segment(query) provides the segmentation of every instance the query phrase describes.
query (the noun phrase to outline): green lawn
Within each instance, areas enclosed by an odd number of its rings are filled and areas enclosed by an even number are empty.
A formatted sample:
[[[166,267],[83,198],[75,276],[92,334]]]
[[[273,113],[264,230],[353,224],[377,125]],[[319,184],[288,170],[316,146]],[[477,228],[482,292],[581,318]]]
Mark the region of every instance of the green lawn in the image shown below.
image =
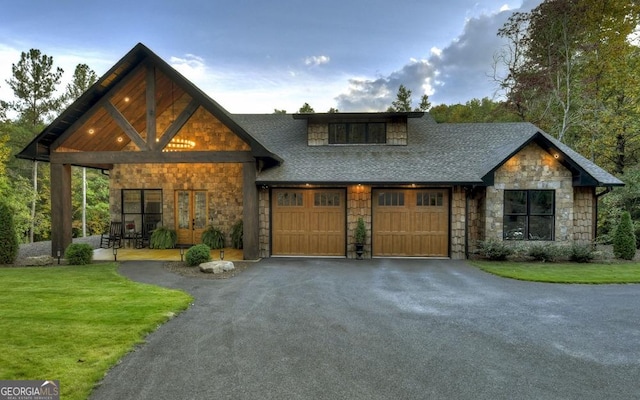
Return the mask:
[[[86,399],[94,386],[117,361],[137,344],[142,342],[145,336],[178,312],[187,308],[192,298],[185,293],[133,282],[117,274],[115,263],[81,266],[30,268],[0,268],[0,380],[60,380],[62,399]]]
[[[640,263],[634,262],[604,263],[554,263],[532,262],[512,262],[480,261],[476,260],[469,263],[485,271],[499,276],[526,281],[557,283],[604,284],[621,283],[640,283]]]

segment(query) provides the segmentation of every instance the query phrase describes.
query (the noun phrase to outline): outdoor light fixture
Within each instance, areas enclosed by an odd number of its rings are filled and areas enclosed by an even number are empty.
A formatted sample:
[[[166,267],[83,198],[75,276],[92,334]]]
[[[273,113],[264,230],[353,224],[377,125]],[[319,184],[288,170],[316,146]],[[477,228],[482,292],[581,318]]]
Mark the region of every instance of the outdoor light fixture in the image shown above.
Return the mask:
[[[179,247],[180,256],[181,258],[181,262],[183,261],[184,249],[184,247],[180,246],[182,247]]]
[[[114,261],[117,261],[117,253],[118,249],[114,244],[113,249]]]
[[[220,260],[224,260],[224,249],[221,249],[220,252]]]
[[[57,251],[57,259],[58,265],[60,265],[61,255],[61,251],[59,248]]]
[[[559,154],[557,153],[555,153],[554,156],[555,159],[558,159],[559,158]]]

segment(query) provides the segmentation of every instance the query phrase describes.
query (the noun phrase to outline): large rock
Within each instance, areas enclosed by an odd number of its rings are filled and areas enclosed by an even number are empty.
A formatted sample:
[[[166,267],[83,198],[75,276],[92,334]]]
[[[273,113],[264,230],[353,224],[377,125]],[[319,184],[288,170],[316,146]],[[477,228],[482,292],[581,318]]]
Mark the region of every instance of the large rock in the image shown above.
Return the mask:
[[[233,262],[229,261],[210,261],[212,262],[203,263],[199,265],[200,271],[207,273],[219,274],[228,271],[234,270],[234,266]]]
[[[53,265],[54,259],[52,256],[44,255],[41,256],[30,256],[18,261],[16,265],[29,266],[44,266]]]

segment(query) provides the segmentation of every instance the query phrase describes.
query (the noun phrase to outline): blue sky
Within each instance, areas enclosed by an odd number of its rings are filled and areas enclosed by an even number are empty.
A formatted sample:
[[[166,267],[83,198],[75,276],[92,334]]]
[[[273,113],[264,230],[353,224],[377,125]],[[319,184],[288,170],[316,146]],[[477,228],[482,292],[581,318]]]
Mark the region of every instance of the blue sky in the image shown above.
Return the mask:
[[[445,2],[425,0],[373,0],[279,1],[249,0],[115,1],[103,2],[67,0],[1,0],[0,5],[0,99],[10,100],[11,93],[5,80],[11,78],[11,64],[19,62],[20,52],[35,48],[53,57],[55,65],[65,69],[64,86],[78,63],[86,63],[100,76],[137,43],[142,42],[232,113],[271,113],[275,108],[295,112],[307,101],[317,112],[327,112],[332,106],[342,111],[383,111],[391,104],[400,83],[412,90],[415,104],[425,92],[433,104],[463,103],[473,98],[494,97],[496,88],[491,79],[493,57],[503,44],[495,33],[514,11],[528,11],[542,0],[450,0]]]

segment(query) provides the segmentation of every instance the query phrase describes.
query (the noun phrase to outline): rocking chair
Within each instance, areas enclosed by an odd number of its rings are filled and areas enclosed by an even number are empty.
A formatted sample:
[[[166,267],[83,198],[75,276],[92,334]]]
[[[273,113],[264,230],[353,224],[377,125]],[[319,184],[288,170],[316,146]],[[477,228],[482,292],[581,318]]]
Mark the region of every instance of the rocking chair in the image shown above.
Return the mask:
[[[100,246],[102,248],[121,247],[122,233],[122,222],[116,222],[111,222],[109,232],[105,233],[101,235]]]

